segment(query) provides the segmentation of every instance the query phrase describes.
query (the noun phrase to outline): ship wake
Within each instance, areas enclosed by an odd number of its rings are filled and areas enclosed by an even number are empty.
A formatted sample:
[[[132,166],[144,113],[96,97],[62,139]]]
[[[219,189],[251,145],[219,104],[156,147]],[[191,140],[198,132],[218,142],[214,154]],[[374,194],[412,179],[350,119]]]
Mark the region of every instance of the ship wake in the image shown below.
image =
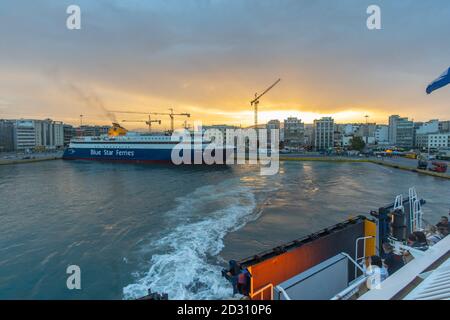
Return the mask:
[[[252,188],[241,184],[239,179],[230,179],[219,184],[200,187],[188,195],[177,200],[176,208],[164,216],[173,220],[177,228],[148,244],[146,249],[158,253],[152,255],[149,268],[146,272],[135,275],[136,279],[134,283],[127,285],[123,290],[124,299],[135,299],[146,295],[149,288],[152,292],[167,293],[170,300],[191,299],[220,299],[232,296],[232,289],[228,282],[221,276],[221,267],[218,256],[224,246],[224,238],[227,234],[240,228],[250,221],[257,219],[260,211],[256,206],[256,201]]]

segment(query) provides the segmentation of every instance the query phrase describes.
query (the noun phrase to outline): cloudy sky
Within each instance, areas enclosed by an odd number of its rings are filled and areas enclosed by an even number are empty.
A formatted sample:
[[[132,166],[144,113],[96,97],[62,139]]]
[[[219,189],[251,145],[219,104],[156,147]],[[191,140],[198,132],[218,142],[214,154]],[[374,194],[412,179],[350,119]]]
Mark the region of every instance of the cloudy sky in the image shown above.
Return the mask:
[[[333,115],[338,122],[363,121],[367,113],[374,122],[386,123],[388,115],[394,113],[420,120],[433,118],[450,119],[450,88],[445,88],[428,96],[424,93],[426,85],[450,66],[450,0],[419,1],[415,0],[229,0],[52,0],[0,0],[0,118],[51,118],[77,124],[81,113],[85,122],[103,124],[111,122],[112,117],[104,110],[117,110],[167,112],[167,108],[172,107],[179,112],[191,112],[194,119],[210,124],[226,123],[247,125],[252,123],[253,117],[249,102],[255,93],[281,78],[282,82],[260,101],[260,122],[275,118],[283,119],[291,115],[300,117],[307,123],[320,116]],[[80,5],[82,13],[82,30],[67,30],[66,25],[66,7],[71,4]],[[366,28],[367,8],[371,4],[380,5],[382,15],[382,30],[370,31]],[[143,119],[138,115],[117,114],[116,119]]]

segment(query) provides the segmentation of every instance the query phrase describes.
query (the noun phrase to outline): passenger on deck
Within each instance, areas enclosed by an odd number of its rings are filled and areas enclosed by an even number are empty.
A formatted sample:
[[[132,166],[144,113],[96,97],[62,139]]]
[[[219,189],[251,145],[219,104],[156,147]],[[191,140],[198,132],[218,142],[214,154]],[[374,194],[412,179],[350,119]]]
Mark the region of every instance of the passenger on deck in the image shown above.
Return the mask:
[[[384,281],[388,276],[389,275],[387,269],[383,266],[382,259],[378,256],[372,256],[368,258],[368,261],[369,267],[365,270],[366,276],[373,277],[376,275],[380,276],[379,281],[380,279],[380,282]],[[371,285],[374,285],[376,280],[374,277],[371,282]]]
[[[432,226],[431,226],[428,233],[427,237],[427,241],[429,245],[429,246],[433,246],[445,237],[446,229],[442,227],[436,228],[438,227]]]
[[[417,240],[412,246],[412,247],[422,251],[426,251],[429,247],[427,241],[426,235],[423,232],[419,231],[415,231],[413,234],[415,235]]]
[[[411,235],[410,233],[407,239],[407,245],[411,247],[413,247],[413,245],[417,243],[417,238],[415,234],[413,232]]]
[[[449,235],[449,228],[443,227],[441,227],[437,229],[442,233],[440,234],[444,235],[442,236],[445,237]]]
[[[442,227],[447,229],[448,230],[450,229],[448,217],[444,216],[442,216],[440,221],[436,226],[437,228]]]
[[[384,259],[384,265],[386,266],[388,274],[391,275],[404,266],[403,256],[397,255],[393,252],[393,247],[388,243],[383,243]]]
[[[235,294],[240,293],[238,284],[238,280],[239,274],[241,270],[239,264],[234,260],[230,260],[229,263],[229,269],[227,273],[230,278],[233,288],[233,294]]]

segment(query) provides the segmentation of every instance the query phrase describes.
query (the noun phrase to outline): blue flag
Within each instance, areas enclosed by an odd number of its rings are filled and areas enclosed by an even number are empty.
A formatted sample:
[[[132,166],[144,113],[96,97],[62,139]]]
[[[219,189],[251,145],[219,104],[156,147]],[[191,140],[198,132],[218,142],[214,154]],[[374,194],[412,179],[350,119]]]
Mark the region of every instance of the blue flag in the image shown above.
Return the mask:
[[[450,82],[450,68],[448,68],[439,78],[435,80],[426,88],[426,92],[427,94],[431,94],[432,92],[445,86],[449,84]]]

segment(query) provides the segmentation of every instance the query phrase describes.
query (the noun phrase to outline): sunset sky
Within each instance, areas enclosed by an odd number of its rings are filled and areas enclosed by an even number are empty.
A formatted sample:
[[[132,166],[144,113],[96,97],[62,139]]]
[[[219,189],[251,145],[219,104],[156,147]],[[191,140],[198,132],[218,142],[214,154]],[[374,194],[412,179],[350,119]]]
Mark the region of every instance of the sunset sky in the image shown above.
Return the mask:
[[[190,112],[193,120],[201,120],[206,124],[253,124],[253,114],[250,102],[253,96],[280,77],[282,82],[260,101],[260,124],[276,117],[281,120],[292,115],[310,124],[315,118],[331,115],[339,122],[362,122],[367,113],[372,121],[386,124],[389,114],[398,114],[418,120],[437,119],[450,120],[450,88],[444,88],[427,97],[425,87],[450,66],[450,0],[385,0],[156,0],[50,1],[0,0],[0,118],[48,118],[78,125],[80,113],[84,115],[84,123],[107,124],[113,119],[104,110],[167,112],[170,106],[177,112]],[[370,31],[366,28],[366,10],[369,4],[378,4],[382,11],[382,30]],[[71,4],[80,5],[82,12],[82,30],[66,29],[66,7]],[[144,115],[116,115],[116,120],[145,119]],[[169,126],[169,119],[162,117],[165,126]]]

